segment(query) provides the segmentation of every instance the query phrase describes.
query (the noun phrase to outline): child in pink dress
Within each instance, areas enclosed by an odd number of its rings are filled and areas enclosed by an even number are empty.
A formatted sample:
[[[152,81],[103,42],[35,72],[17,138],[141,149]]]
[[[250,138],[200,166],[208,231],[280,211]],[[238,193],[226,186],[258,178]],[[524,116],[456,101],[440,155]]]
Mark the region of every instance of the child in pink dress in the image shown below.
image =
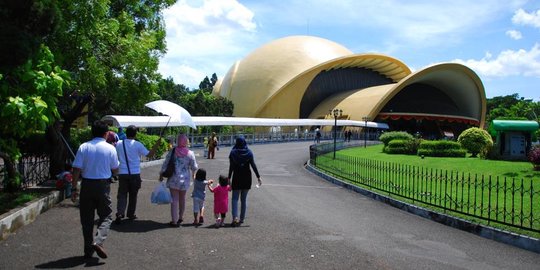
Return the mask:
[[[219,185],[215,187],[208,185],[209,190],[214,194],[214,214],[216,221],[215,227],[217,228],[223,226],[225,217],[228,210],[228,193],[231,189],[228,178],[223,175],[219,175]]]

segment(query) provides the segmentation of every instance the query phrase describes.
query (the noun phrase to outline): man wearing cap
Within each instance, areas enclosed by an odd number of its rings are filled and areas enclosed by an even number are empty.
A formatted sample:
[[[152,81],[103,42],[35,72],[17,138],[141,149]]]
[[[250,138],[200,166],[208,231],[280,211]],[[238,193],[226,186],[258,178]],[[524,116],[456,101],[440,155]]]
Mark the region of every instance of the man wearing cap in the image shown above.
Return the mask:
[[[103,243],[107,237],[112,220],[112,208],[110,196],[110,184],[109,180],[113,174],[118,174],[119,163],[115,147],[106,142],[106,138],[108,127],[106,123],[98,120],[93,123],[92,130],[93,139],[84,143],[79,147],[74,161],[72,165],[73,169],[73,179],[72,200],[74,203],[79,195],[77,184],[80,178],[82,178],[79,203],[81,222],[84,240],[84,258],[88,259],[92,257],[94,250],[100,258],[107,258]],[[99,218],[97,231],[94,236],[94,220],[96,211]]]
[[[140,156],[152,157],[160,144],[161,138],[157,140],[150,151],[140,142],[135,140],[137,132],[137,126],[131,125],[126,128],[126,139],[118,142],[116,146],[116,149],[120,163],[119,172],[119,184],[117,196],[117,210],[115,223],[120,224],[125,215],[127,205],[127,216],[128,220],[133,220],[137,218],[135,214],[136,208],[138,191],[141,187],[140,166]]]

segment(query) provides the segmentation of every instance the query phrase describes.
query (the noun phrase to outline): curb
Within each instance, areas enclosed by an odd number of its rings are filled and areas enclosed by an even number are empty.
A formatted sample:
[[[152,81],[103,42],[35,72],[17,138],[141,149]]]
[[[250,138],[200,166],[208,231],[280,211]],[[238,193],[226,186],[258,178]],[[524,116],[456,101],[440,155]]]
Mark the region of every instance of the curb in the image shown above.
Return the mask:
[[[24,226],[31,223],[36,219],[38,215],[46,211],[51,208],[64,199],[62,193],[58,190],[54,190],[49,192],[47,196],[31,201],[20,207],[13,209],[10,211],[1,215],[0,216],[0,240],[4,240],[12,233]]]
[[[56,190],[52,190],[49,194],[44,197],[31,201],[17,208],[13,209],[6,213],[0,215],[0,241],[5,239],[20,228],[33,222],[39,214],[43,213],[57,204],[64,200],[63,192]],[[141,168],[157,165],[163,162],[165,159],[160,159],[141,163]]]
[[[448,215],[397,200],[371,191],[357,186],[352,185],[332,176],[326,174],[311,165],[309,161],[306,164],[306,169],[316,175],[327,181],[339,186],[349,189],[378,201],[385,203],[402,210],[436,222],[462,230],[489,239],[534,252],[540,253],[540,239],[533,238],[528,236],[518,234],[496,228],[470,222],[470,221]]]

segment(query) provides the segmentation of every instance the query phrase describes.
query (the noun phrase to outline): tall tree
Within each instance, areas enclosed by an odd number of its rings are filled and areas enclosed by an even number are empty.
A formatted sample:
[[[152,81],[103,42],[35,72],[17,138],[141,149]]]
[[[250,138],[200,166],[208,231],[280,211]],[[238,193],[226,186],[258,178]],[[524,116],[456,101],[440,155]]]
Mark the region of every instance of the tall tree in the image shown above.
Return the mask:
[[[175,83],[172,77],[168,77],[167,79],[160,79],[158,83],[157,93],[156,93],[159,97],[161,99],[170,101],[175,103],[179,103],[181,97],[186,94],[189,90],[190,89],[181,84],[175,84]]]
[[[70,72],[75,82],[64,93],[58,105],[60,114],[65,123],[62,130],[63,136],[69,140],[71,124],[79,117],[88,114],[90,122],[107,114],[138,114],[144,110],[144,104],[153,98],[157,89],[157,83],[161,76],[157,73],[159,58],[165,53],[165,29],[161,11],[173,4],[174,0],[58,0],[62,19],[58,24],[58,29],[46,40],[57,57],[59,64]],[[57,133],[49,132],[50,142],[62,142],[53,136]],[[59,167],[60,160],[51,160],[51,167]],[[57,153],[52,153],[50,157],[61,156]],[[52,147],[57,151],[61,151],[61,147]]]
[[[20,187],[20,177],[15,167],[15,163],[21,155],[20,149],[23,140],[37,131],[41,131],[59,117],[56,105],[58,98],[61,97],[64,86],[69,82],[69,74],[55,64],[54,57],[48,47],[43,45],[45,38],[53,33],[60,18],[56,0],[8,0],[0,2],[0,64],[0,156],[3,160],[7,173],[7,179],[3,179],[7,191],[13,191]]]

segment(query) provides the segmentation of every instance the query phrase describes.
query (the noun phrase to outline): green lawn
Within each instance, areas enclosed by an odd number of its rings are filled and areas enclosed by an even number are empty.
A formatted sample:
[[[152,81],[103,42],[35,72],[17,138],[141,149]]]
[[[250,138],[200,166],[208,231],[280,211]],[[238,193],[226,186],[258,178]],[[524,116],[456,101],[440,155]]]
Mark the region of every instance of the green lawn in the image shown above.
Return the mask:
[[[540,171],[533,171],[533,166],[528,162],[517,162],[490,160],[469,157],[465,158],[425,157],[423,160],[422,157],[410,155],[386,154],[382,152],[383,144],[372,146],[365,148],[352,148],[339,151],[339,154],[347,155],[375,160],[378,160],[428,168],[443,170],[476,173],[480,175],[505,177],[512,178],[531,178],[540,181]]]
[[[339,151],[334,161],[332,153],[319,156],[316,163],[317,167],[345,181],[403,201],[470,220],[474,222],[493,226],[538,238],[540,234],[540,172],[534,171],[531,163],[486,160],[478,158],[451,158],[429,157],[423,158],[412,155],[390,155],[382,152],[382,144],[365,148],[352,148]],[[525,227],[525,231],[517,227]]]

